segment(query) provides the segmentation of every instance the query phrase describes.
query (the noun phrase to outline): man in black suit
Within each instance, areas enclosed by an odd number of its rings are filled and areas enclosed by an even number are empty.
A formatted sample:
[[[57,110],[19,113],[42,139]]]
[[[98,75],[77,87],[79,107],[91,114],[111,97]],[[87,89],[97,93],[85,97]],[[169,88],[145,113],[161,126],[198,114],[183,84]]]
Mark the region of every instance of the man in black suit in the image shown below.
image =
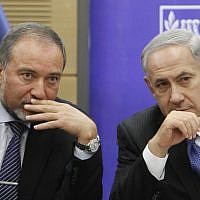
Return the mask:
[[[51,29],[47,26],[35,23],[23,23],[12,28],[4,38],[0,46],[0,170],[0,177],[5,177],[3,168],[5,155],[12,139],[16,133],[11,127],[11,121],[15,121],[18,125],[26,124],[26,128],[21,137],[19,152],[21,156],[21,174],[19,180],[4,180],[0,179],[0,200],[10,199],[31,200],[78,200],[82,199],[93,200],[100,200],[102,196],[102,162],[99,137],[98,137],[96,125],[90,118],[71,103],[57,98],[57,94],[62,73],[66,63],[66,55],[64,46],[59,36]],[[8,195],[3,188],[13,188],[14,197],[11,197],[11,191]]]
[[[119,147],[118,164],[115,179],[109,200],[153,200],[157,199],[162,200],[196,200],[200,198],[200,180],[198,168],[200,158],[197,154],[200,146],[200,138],[197,133],[200,127],[200,38],[187,30],[176,29],[162,33],[155,37],[144,49],[142,55],[142,63],[145,73],[145,80],[153,95],[157,101],[157,105],[151,107],[141,112],[137,113],[120,123],[118,127],[118,143]]]

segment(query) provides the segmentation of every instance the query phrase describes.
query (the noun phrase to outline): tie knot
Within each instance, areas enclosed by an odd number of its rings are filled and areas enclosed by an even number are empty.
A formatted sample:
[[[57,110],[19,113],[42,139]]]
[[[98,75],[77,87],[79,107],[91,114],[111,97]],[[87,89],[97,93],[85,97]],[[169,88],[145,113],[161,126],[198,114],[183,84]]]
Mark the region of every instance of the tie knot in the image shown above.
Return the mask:
[[[14,135],[18,137],[21,137],[24,132],[28,127],[23,123],[19,121],[12,121],[7,123],[9,124],[9,125]]]

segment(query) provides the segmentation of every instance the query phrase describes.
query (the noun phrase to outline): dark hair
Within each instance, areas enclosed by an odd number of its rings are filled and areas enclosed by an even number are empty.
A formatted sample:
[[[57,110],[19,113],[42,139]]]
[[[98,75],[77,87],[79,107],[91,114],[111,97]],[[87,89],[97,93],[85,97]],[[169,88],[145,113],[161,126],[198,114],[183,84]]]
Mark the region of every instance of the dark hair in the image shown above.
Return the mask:
[[[58,34],[49,27],[45,25],[37,23],[32,22],[28,23],[21,23],[11,28],[5,36],[1,42],[0,47],[0,63],[4,69],[7,65],[8,64],[12,57],[12,52],[13,48],[18,41],[23,38],[28,36],[33,37],[38,40],[44,42],[49,42],[57,45],[61,51],[63,56],[63,69],[64,69],[66,62],[66,53],[64,45],[61,39]]]

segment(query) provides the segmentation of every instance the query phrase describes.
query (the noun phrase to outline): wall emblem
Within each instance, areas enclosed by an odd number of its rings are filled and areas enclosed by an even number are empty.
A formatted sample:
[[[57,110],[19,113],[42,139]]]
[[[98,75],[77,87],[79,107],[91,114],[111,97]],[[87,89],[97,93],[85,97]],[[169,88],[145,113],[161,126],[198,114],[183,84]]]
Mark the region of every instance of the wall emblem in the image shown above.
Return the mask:
[[[198,35],[200,35],[200,5],[163,5],[161,6],[160,7],[160,32],[162,32],[168,30],[180,28],[186,29],[193,32]]]

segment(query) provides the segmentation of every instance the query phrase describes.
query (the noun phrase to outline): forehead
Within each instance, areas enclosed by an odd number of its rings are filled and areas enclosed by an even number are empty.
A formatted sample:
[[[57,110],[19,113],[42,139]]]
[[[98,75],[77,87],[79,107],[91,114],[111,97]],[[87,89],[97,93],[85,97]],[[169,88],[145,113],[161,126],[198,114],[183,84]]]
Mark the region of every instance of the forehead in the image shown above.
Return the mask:
[[[57,70],[58,71],[63,71],[63,58],[62,53],[60,49],[56,44],[51,42],[49,43],[46,41],[41,41],[37,39],[33,38],[29,37],[31,38],[26,37],[21,39],[14,45],[13,50],[12,48],[11,58],[8,64],[9,65],[9,69],[17,69],[25,67],[27,68],[28,67],[38,71],[44,70],[53,71]]]
[[[49,40],[44,38],[45,39],[38,37],[40,36],[28,36],[28,35],[23,37],[18,40],[17,40],[12,49],[13,52],[16,52],[20,50],[26,49],[26,52],[30,52],[31,50],[31,48],[29,47],[36,48],[49,48],[49,50],[52,49],[48,47],[53,47],[55,49],[60,50],[57,44],[52,41]],[[45,51],[44,53],[46,53]]]
[[[55,58],[56,56],[60,58],[63,62],[63,58],[62,53],[60,49],[57,44],[53,43],[52,41],[44,40],[33,37],[26,37],[22,38],[18,41],[16,43],[13,47],[12,52],[12,57],[20,58],[24,59],[29,56],[32,57],[38,58],[43,57],[43,58],[47,57],[48,60]]]
[[[171,46],[165,47],[154,52],[149,55],[147,61],[147,72],[150,76],[152,75],[166,73],[173,73],[185,70],[193,70],[197,65],[199,68],[199,63],[192,55],[191,50],[183,46],[173,45]]]
[[[147,61],[147,66],[158,65],[165,65],[167,60],[169,65],[173,65],[177,63],[182,63],[187,62],[192,60],[193,61],[194,59],[190,50],[190,49],[184,46],[176,45],[170,45],[172,46],[167,46],[154,51],[153,52],[149,54]],[[180,59],[181,58],[183,59]]]

